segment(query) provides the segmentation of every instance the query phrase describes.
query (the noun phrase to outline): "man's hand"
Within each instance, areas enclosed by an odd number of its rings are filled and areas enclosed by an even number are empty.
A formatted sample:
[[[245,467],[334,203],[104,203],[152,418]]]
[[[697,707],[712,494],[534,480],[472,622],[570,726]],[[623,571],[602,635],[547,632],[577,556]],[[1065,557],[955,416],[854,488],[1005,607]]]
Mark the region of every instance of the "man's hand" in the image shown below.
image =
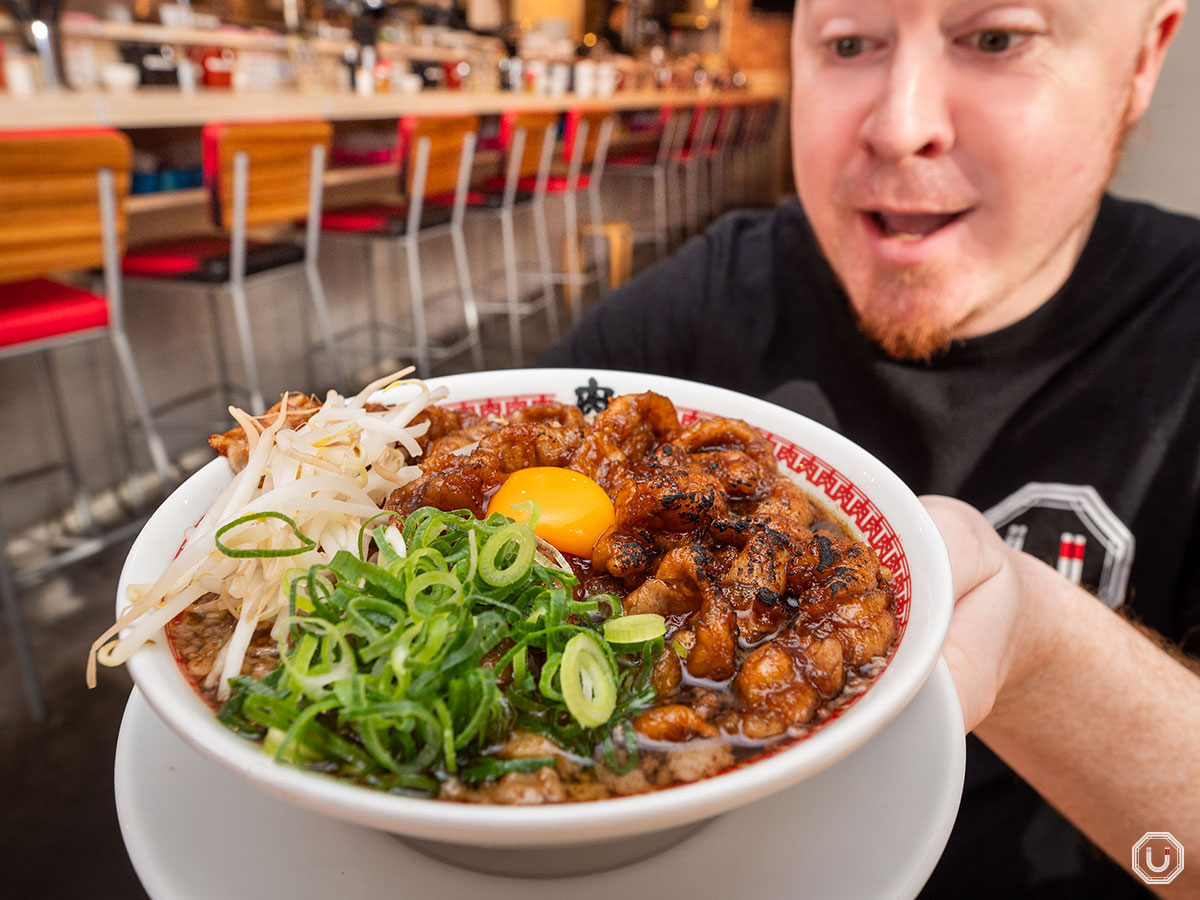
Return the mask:
[[[921,498],[946,542],[950,559],[956,603],[943,652],[956,686],[967,732],[973,730],[990,712],[1000,691],[1014,680],[1024,675],[1032,665],[1033,639],[1022,627],[1027,615],[1017,568],[1017,552],[1007,545],[977,510],[967,504],[946,497],[930,496]]]
[[[1034,561],[1008,546],[979,512],[971,506],[948,497],[925,497],[921,498],[945,540],[954,582],[954,612],[942,653],[952,674],[962,709],[962,719],[969,733],[986,718],[1004,690],[1013,688],[1038,668],[1039,655],[1043,653],[1044,638],[1039,636],[1037,615],[1027,581],[1026,566]],[[1076,589],[1063,580],[1063,588]]]
[[[1147,831],[1169,831],[1186,847],[1200,847],[1200,679],[1098,600],[1037,559],[1008,547],[980,514],[960,501],[928,496],[922,499],[948,544],[956,603],[943,653],[956,684],[966,726],[1088,836],[1128,871],[1131,847]],[[1171,885],[1154,887],[1163,896],[1200,897],[1200,868],[1187,867]]]

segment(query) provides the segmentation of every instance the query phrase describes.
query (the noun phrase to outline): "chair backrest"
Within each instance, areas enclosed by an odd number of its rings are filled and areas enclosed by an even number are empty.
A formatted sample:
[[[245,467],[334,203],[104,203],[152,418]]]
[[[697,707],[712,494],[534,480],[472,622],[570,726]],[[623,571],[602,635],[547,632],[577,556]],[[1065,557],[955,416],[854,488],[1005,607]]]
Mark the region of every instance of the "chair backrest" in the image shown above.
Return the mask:
[[[293,222],[308,215],[312,154],[314,146],[323,146],[327,153],[331,142],[332,128],[328,122],[316,120],[263,123],[211,123],[203,129],[203,158],[205,181],[209,193],[214,223],[229,231],[233,226],[234,163],[238,153],[246,152],[249,162],[249,171],[246,222],[248,226]]]
[[[741,108],[733,103],[725,103],[720,108],[714,134],[713,144],[714,150],[720,152],[728,148],[733,142],[740,127]]]
[[[416,167],[418,148],[422,138],[428,138],[430,149],[424,191],[425,197],[452,193],[456,189],[464,143],[467,136],[478,132],[479,121],[477,116],[454,115],[421,117],[407,116],[398,121],[399,140],[398,147],[402,170],[402,182],[405,193],[411,196]]]
[[[720,112],[719,108],[702,103],[694,105],[685,147],[690,153],[705,154],[712,150],[715,133]]]
[[[115,188],[117,237],[122,243],[127,225],[123,202],[128,190],[131,151],[129,139],[119,131],[101,128],[73,130],[0,131],[0,283],[27,279],[56,271],[100,266],[103,262],[103,234],[98,173],[102,168],[112,172]]]
[[[538,175],[544,142],[547,138],[547,129],[551,128],[549,139],[554,140],[554,132],[551,126],[556,126],[558,119],[558,112],[524,112],[510,111],[502,114],[500,121],[500,143],[506,154],[512,152],[513,138],[517,131],[521,129],[525,131],[524,145],[517,173],[519,177],[531,177]]]
[[[565,119],[563,135],[563,161],[569,164],[575,151],[574,145],[580,122],[585,122],[587,126],[582,155],[580,161],[582,166],[591,165],[595,157],[605,121],[612,116],[611,109],[590,109],[574,108],[567,111]]]

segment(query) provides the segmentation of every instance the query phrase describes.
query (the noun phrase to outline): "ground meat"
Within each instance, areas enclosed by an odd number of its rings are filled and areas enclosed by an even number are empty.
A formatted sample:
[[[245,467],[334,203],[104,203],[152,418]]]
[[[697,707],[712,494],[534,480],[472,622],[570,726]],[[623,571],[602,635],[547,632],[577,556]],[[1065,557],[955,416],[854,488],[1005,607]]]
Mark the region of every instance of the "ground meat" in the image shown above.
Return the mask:
[[[168,638],[175,654],[183,663],[184,670],[196,688],[211,705],[216,705],[216,686],[205,688],[204,683],[214,667],[215,660],[233,632],[236,622],[232,614],[224,610],[199,611],[194,607],[186,610],[166,625]],[[252,637],[240,673],[261,680],[278,666],[278,647],[268,628],[259,628]]]

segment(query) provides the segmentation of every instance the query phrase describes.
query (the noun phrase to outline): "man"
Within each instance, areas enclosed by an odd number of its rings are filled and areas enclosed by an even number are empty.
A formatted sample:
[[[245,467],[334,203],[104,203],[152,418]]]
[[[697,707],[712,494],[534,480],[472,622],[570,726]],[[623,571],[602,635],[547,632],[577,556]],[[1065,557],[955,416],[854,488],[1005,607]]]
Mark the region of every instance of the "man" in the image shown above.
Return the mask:
[[[1145,111],[1187,0],[799,0],[793,30],[792,150],[799,201],[769,213],[732,215],[599,305],[545,362],[651,371],[702,380],[766,397],[827,421],[883,459],[916,490],[960,498],[926,500],[950,549],[958,600],[946,651],[972,738],[959,822],[926,894],[946,897],[1141,896],[1147,890],[1130,873],[1131,848],[1148,831],[1169,831],[1186,847],[1200,848],[1200,679],[1113,610],[1119,607],[1176,646],[1200,646],[1200,593],[1193,564],[1200,540],[1200,222],[1104,196],[1125,134]],[[1185,868],[1163,895],[1200,896],[1199,865]]]

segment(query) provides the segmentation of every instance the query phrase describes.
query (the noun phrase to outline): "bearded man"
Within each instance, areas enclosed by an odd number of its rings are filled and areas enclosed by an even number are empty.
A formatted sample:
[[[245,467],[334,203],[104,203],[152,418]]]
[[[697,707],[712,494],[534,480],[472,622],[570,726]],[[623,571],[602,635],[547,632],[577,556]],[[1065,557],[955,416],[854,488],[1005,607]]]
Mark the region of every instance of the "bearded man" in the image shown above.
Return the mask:
[[[918,492],[948,495],[926,499],[950,550],[958,601],[944,654],[954,677],[970,738],[966,786],[958,822],[925,895],[953,897],[1125,897],[1147,893],[1130,871],[1130,850],[1145,832],[1169,831],[1185,846],[1200,848],[1200,681],[1181,652],[1200,646],[1200,353],[1200,222],[1105,194],[1126,134],[1145,111],[1187,0],[799,0],[794,13],[791,141],[798,200],[769,212],[732,214],[598,305],[543,363],[639,370],[696,379],[764,397],[824,421],[876,454]],[[1159,890],[1200,897],[1200,865]]]

